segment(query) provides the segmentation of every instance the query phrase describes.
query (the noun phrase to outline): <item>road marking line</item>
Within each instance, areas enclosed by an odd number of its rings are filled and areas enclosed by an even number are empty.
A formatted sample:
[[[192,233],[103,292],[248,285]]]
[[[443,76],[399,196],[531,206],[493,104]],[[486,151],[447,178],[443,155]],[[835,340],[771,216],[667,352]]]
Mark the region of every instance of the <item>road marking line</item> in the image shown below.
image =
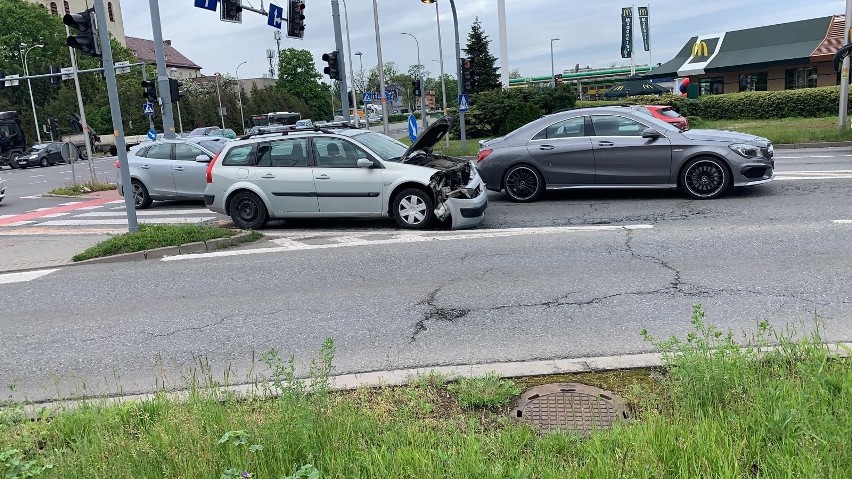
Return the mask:
[[[832,222],[836,224],[852,224],[852,220],[833,220]]]
[[[852,170],[806,170],[784,171],[780,171],[780,172],[776,170],[776,174],[841,174],[852,173]]]
[[[46,176],[43,174],[38,174],[40,175],[31,175],[30,178],[36,178],[42,177]]]
[[[35,223],[35,221],[20,221],[12,223],[5,225],[6,226],[15,227],[20,226],[24,226],[29,225]]]
[[[58,269],[50,269],[48,270],[41,270],[24,272],[0,274],[0,284],[7,284],[31,281],[47,275],[60,270]]]
[[[108,202],[108,199],[100,198],[70,205],[60,206],[43,210],[38,210],[18,215],[5,219],[0,219],[0,226],[7,226],[13,223],[40,218],[49,214],[64,212],[71,212],[79,209],[80,205],[91,206],[99,206]]]
[[[109,202],[105,204],[115,204],[124,203],[124,200],[122,199],[119,200],[109,201]]]
[[[52,213],[54,214],[49,214],[44,216],[43,218],[53,218],[65,216],[71,214],[69,213]]]
[[[437,235],[432,232],[410,233],[398,234],[391,238],[376,240],[363,239],[359,242],[348,240],[349,235],[345,235],[347,242],[316,245],[312,245],[295,241],[290,238],[282,238],[273,240],[280,247],[182,255],[163,258],[161,261],[176,261],[216,257],[239,256],[255,254],[348,247],[406,243],[415,243],[437,241],[446,241],[467,239],[490,238],[582,232],[607,231],[617,231],[647,229],[653,229],[653,225],[641,224],[637,225],[598,225],[567,227],[552,227],[469,230]],[[368,235],[376,235],[375,231]]]
[[[71,202],[61,203],[60,206],[64,206],[75,205],[80,203],[83,201],[73,201]]]
[[[40,195],[31,195],[33,196],[28,196],[20,197],[20,199],[39,199],[43,197]]]
[[[52,226],[75,226],[98,225],[122,225],[127,224],[126,218],[117,219],[107,218],[102,219],[70,220],[54,220],[41,223],[39,225]],[[206,219],[194,218],[150,218],[144,217],[139,219],[139,223],[164,224],[186,224],[203,223]]]
[[[171,210],[145,210],[136,212],[137,216],[148,216],[171,215],[191,215],[202,214],[213,217],[217,215],[208,209],[202,209]],[[75,217],[106,217],[123,216],[127,213],[123,211],[114,212],[110,211],[108,212],[92,212],[75,215]],[[117,209],[124,210],[124,207],[118,207]]]
[[[780,176],[776,175],[774,179],[776,181],[806,180],[829,180],[848,179],[852,179],[852,175],[836,176],[789,176],[791,177],[784,176]]]
[[[0,215],[0,219],[10,218],[17,215],[12,214],[9,214],[5,215]]]

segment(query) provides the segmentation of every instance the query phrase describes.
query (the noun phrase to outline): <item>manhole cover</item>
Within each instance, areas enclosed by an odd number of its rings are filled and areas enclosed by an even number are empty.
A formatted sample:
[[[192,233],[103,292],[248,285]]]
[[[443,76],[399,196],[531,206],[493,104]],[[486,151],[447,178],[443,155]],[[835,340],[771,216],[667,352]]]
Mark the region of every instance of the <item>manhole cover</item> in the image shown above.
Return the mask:
[[[627,415],[621,398],[613,393],[591,386],[575,383],[560,383],[539,386],[526,391],[519,399],[516,408],[511,411],[511,416],[516,419],[533,425],[539,432],[546,433],[554,431],[572,432],[585,436],[596,430],[610,429],[614,422],[626,422]]]

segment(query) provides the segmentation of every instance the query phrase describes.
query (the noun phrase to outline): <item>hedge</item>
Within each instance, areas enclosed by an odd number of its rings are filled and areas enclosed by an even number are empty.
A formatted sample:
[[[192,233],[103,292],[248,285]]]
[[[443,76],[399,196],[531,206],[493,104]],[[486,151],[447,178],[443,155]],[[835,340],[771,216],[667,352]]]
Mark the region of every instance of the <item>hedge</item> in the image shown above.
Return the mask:
[[[615,101],[577,101],[576,107],[592,107],[623,104],[650,104],[671,106],[682,115],[690,117],[700,117],[705,120],[737,120],[800,117],[823,117],[837,114],[839,102],[839,87],[822,87],[793,90],[762,92],[748,92],[718,95],[705,95],[693,100],[674,95],[633,97]]]

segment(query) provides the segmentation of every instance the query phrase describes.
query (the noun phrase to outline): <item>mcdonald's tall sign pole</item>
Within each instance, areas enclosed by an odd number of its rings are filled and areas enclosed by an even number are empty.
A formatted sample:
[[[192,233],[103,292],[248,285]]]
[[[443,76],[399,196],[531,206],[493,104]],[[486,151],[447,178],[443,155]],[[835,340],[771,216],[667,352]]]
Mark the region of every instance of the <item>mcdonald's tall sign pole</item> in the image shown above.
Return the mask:
[[[850,59],[847,55],[843,61],[841,71],[839,113],[838,126],[839,130],[843,130],[847,128],[847,117],[849,85]],[[846,15],[845,20],[844,43],[845,46],[850,43],[850,29],[852,29],[852,0],[846,0]]]

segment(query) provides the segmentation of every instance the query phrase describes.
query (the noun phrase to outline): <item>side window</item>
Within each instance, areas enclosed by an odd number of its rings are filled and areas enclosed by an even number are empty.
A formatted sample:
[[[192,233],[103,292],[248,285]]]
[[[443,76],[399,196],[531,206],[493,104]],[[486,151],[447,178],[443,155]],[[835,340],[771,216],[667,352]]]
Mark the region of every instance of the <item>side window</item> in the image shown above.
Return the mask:
[[[273,167],[308,167],[307,154],[307,138],[297,138],[292,139],[275,141],[265,144],[258,149],[258,166]]]
[[[232,148],[227,154],[222,163],[223,166],[250,166],[253,162],[253,156],[252,154],[254,146],[250,144],[248,145],[243,145]]]
[[[593,115],[592,122],[595,130],[596,136],[636,136],[641,137],[643,132],[647,127],[643,124],[631,119],[623,117],[610,115]]]
[[[172,143],[163,143],[161,144],[157,144],[150,147],[147,152],[146,157],[150,159],[158,159],[171,160],[171,155]]]
[[[578,117],[574,118],[570,118],[554,124],[541,131],[533,137],[533,140],[553,139],[564,138],[581,137],[585,136],[584,125],[584,117]]]
[[[147,153],[150,148],[151,147],[141,147],[136,151],[134,155],[138,157],[147,157]]]
[[[195,161],[196,157],[200,155],[204,155],[209,157],[209,155],[196,146],[184,143],[176,143],[175,146],[175,159],[181,161]]]
[[[369,158],[369,155],[362,149],[344,140],[337,138],[321,138],[313,138],[313,148],[316,166],[320,168],[357,168],[357,160],[360,158]]]

